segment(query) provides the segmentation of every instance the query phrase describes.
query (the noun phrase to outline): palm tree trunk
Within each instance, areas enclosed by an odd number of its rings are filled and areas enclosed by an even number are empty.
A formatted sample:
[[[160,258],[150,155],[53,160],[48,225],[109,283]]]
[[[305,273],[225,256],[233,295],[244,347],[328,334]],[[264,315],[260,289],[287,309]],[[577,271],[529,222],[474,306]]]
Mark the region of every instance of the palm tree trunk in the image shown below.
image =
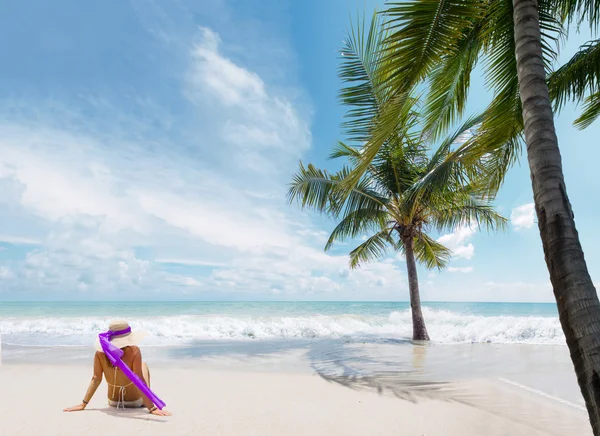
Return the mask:
[[[418,279],[415,257],[414,256],[414,236],[405,236],[403,239],[405,250],[407,269],[409,282],[409,291],[412,317],[413,331],[413,340],[429,341],[429,337],[427,331],[421,308]]]
[[[546,261],[550,276],[562,326],[571,355],[580,388],[586,403],[594,435],[600,436],[600,302],[588,271],[578,236],[570,203],[568,199],[562,170],[561,159],[553,118],[553,114],[546,81],[542,53],[537,0],[513,0],[514,31],[520,95],[523,106],[523,114],[528,160],[531,174],[536,212]]]

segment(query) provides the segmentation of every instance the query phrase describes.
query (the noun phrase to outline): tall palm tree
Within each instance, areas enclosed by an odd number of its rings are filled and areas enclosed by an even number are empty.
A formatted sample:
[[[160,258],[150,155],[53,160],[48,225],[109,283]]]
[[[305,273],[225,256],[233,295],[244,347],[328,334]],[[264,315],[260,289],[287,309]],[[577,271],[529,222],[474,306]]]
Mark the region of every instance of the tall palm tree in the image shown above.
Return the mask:
[[[589,274],[575,224],[573,212],[566,191],[552,109],[543,61],[538,10],[535,0],[514,0],[514,36],[516,44],[517,69],[527,151],[539,228],[546,262],[558,307],[561,324],[568,344],[581,391],[585,400],[592,427],[595,435],[600,435],[600,303],[595,287]]]
[[[553,118],[553,110],[546,78],[556,54],[554,44],[562,31],[565,20],[588,20],[594,27],[600,23],[600,0],[416,0],[388,4],[384,13],[386,17],[386,50],[382,60],[385,80],[382,86],[388,94],[385,106],[371,121],[372,132],[363,149],[361,161],[347,178],[346,189],[350,189],[360,179],[393,130],[411,92],[428,81],[429,86],[426,130],[435,138],[464,111],[471,72],[479,59],[483,58],[488,84],[494,91],[494,97],[473,141],[477,141],[475,159],[485,155],[490,163],[495,163],[497,171],[488,179],[490,194],[498,189],[508,168],[515,160],[524,136],[531,175],[535,206],[546,262],[567,343],[595,435],[600,435],[600,302],[587,268],[566,190]]]
[[[428,233],[432,228],[440,231],[454,229],[460,225],[482,225],[489,229],[502,227],[506,220],[492,209],[491,200],[479,182],[488,169],[488,159],[470,159],[474,143],[465,141],[481,121],[480,117],[470,118],[453,134],[443,139],[432,155],[428,147],[432,143],[418,130],[423,121],[417,110],[418,101],[409,95],[391,134],[386,139],[379,152],[350,191],[346,192],[347,179],[363,159],[360,146],[372,133],[372,120],[386,103],[389,93],[381,85],[385,80],[384,43],[385,35],[380,32],[379,20],[375,15],[367,32],[363,22],[353,27],[342,51],[340,77],[351,84],[340,92],[341,101],[349,108],[344,128],[349,140],[360,145],[355,147],[339,142],[330,157],[347,159],[347,165],[333,174],[310,165],[306,167],[301,163],[289,191],[289,201],[298,201],[302,207],[313,209],[339,220],[324,249],[329,250],[335,242],[353,238],[368,232],[373,234],[350,253],[350,265],[353,269],[363,263],[383,256],[388,249],[404,252],[406,260],[414,340],[430,340],[421,309],[417,271],[417,261],[429,268],[445,268],[451,254],[450,250],[434,240]]]
[[[398,132],[387,141],[349,196],[344,196],[344,181],[361,158],[360,149],[339,142],[331,156],[337,158],[346,158],[349,165],[332,174],[311,165],[305,166],[301,163],[289,191],[289,201],[298,201],[302,207],[313,209],[339,219],[325,247],[327,251],[337,242],[355,238],[366,233],[371,233],[367,239],[350,252],[350,267],[355,268],[366,262],[382,257],[388,249],[403,252],[406,260],[413,331],[413,340],[429,340],[421,305],[417,269],[417,261],[428,268],[445,268],[452,252],[430,236],[429,231],[454,229],[460,225],[475,225],[493,229],[504,226],[506,220],[493,210],[490,199],[481,193],[474,177],[482,168],[467,168],[461,162],[466,146],[451,147],[479,120],[471,119],[453,135],[446,138],[431,157],[417,135]]]

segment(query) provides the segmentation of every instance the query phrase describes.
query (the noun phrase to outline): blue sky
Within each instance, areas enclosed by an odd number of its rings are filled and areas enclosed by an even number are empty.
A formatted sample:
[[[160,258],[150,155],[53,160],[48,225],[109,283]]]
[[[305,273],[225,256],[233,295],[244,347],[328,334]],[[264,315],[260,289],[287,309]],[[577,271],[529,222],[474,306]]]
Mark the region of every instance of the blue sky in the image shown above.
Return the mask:
[[[288,205],[284,196],[299,159],[327,167],[329,149],[338,138],[343,111],[335,98],[340,85],[336,77],[339,51],[351,17],[359,11],[371,12],[378,2],[350,1],[171,1],[103,1],[81,7],[81,2],[61,0],[50,3],[41,0],[27,3],[5,2],[0,6],[0,49],[4,56],[0,75],[0,299],[28,299],[407,300],[405,262],[393,254],[358,270],[348,271],[346,254],[350,244],[325,254],[321,248],[333,223]],[[532,208],[532,194],[525,158],[512,169],[497,202],[499,210],[513,221],[509,229],[501,234],[478,234],[466,227],[438,237],[456,252],[449,269],[441,273],[420,270],[423,299],[454,301],[553,301]],[[600,277],[600,237],[595,230],[600,182],[595,176],[600,122],[582,132],[570,126],[578,111],[570,106],[556,119],[566,181],[592,278]],[[481,109],[489,99],[483,78],[475,78],[471,94],[470,111]],[[590,34],[573,35],[561,56],[565,60]]]

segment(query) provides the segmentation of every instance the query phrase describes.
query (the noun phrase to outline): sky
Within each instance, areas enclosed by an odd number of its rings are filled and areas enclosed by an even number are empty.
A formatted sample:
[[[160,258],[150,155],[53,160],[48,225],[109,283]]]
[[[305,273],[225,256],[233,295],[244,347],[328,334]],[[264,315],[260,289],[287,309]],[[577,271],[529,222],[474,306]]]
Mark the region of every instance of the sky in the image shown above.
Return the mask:
[[[286,192],[299,160],[327,168],[335,165],[326,158],[338,138],[344,111],[337,100],[339,51],[353,15],[374,10],[377,1],[208,0],[198,1],[108,0],[86,4],[71,0],[0,3],[0,49],[3,61],[0,71],[0,300],[365,300],[405,301],[408,297],[405,261],[395,253],[355,270],[349,270],[347,252],[361,240],[339,245],[326,254],[322,247],[335,223],[287,203]],[[498,210],[511,221],[506,231],[488,234],[466,227],[435,236],[455,252],[448,269],[441,272],[418,269],[423,301],[554,301],[535,220],[526,157],[511,170],[496,202]],[[572,127],[578,108],[569,105],[556,119],[567,187],[592,279],[600,283],[600,236],[596,230],[600,180],[595,174],[599,153],[600,121],[583,132]],[[482,110],[490,97],[482,77],[474,77],[468,111]],[[563,61],[591,36],[585,32],[573,34],[560,56]]]

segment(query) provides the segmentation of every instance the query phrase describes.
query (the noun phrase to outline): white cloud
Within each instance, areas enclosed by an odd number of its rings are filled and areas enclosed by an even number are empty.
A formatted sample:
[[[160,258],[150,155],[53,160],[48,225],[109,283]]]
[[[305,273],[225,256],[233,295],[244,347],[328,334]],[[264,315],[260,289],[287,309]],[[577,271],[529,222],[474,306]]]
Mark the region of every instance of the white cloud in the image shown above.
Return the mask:
[[[458,258],[471,259],[474,255],[474,248],[473,244],[467,241],[475,232],[474,226],[460,226],[452,233],[444,235],[436,240],[452,251],[454,257]]]
[[[244,251],[253,251],[262,250],[268,247],[284,247],[291,243],[290,237],[286,233],[284,229],[274,221],[252,211],[251,204],[239,198],[236,207],[245,212],[243,220],[231,209],[231,205],[208,202],[199,203],[183,200],[173,195],[142,194],[139,199],[142,209],[147,213],[162,220],[173,227],[179,228],[212,244],[234,248]]]
[[[4,235],[0,235],[0,243],[5,243],[17,245],[37,245],[41,244],[41,241],[36,239],[17,236]]]
[[[474,268],[470,266],[468,267],[448,267],[447,271],[452,273],[455,272],[464,273],[468,273],[473,272]]]
[[[305,238],[305,240],[311,239],[319,243],[323,243],[323,244],[327,241],[329,237],[329,233],[322,230],[316,230],[309,228],[302,228],[297,231],[297,234]]]
[[[173,115],[162,112],[148,98],[136,98],[139,114],[125,116],[108,100],[91,96],[82,99],[85,109],[32,103],[24,104],[25,109],[15,110],[0,123],[0,182],[8,194],[1,199],[25,227],[20,235],[43,235],[37,240],[7,235],[2,240],[24,243],[36,242],[24,259],[1,265],[2,292],[22,292],[23,288],[42,293],[78,292],[100,298],[187,294],[250,294],[256,297],[274,295],[278,298],[371,299],[405,298],[405,276],[395,265],[379,261],[349,272],[348,257],[329,255],[321,250],[327,234],[315,228],[305,214],[289,207],[285,197],[286,187],[300,157],[311,144],[308,122],[285,94],[273,91],[259,75],[225,56],[220,38],[212,31],[203,28],[200,43],[194,47],[182,88],[197,124],[183,135],[171,129]],[[33,106],[38,112],[33,117],[28,111]],[[91,119],[78,114],[93,112]]]
[[[262,79],[256,74],[236,64],[221,53],[221,40],[211,29],[201,28],[202,36],[200,43],[193,50],[193,62],[188,74],[188,84],[185,90],[187,97],[198,106],[206,106],[211,112],[218,109],[226,112],[227,116],[219,120],[215,125],[219,131],[220,147],[224,148],[223,152],[236,151],[225,156],[236,164],[237,168],[243,168],[259,172],[263,175],[277,174],[289,164],[296,165],[297,159],[309,148],[311,140],[310,132],[306,123],[298,114],[293,105],[288,99],[270,92]]]
[[[167,277],[167,281],[171,282],[172,283],[177,284],[188,287],[200,287],[203,285],[202,282],[194,278],[186,276],[169,276],[171,277]]]
[[[0,280],[5,279],[11,279],[13,276],[12,270],[5,266],[0,266]]]
[[[511,217],[511,221],[513,226],[517,231],[525,228],[530,228],[534,225],[535,221],[535,207],[534,203],[529,203],[517,207],[512,210]]]
[[[199,259],[177,258],[161,258],[153,260],[156,263],[163,264],[194,266],[199,266],[218,267],[227,266],[227,263],[215,262],[215,261]]]

